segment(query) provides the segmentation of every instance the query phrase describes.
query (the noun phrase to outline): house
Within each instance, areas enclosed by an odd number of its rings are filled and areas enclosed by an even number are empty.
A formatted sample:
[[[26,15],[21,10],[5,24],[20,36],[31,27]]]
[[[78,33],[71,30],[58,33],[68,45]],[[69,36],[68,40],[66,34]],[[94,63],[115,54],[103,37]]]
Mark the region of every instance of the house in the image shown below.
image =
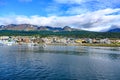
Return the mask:
[[[81,45],[83,40],[81,39],[77,39],[76,38],[75,43],[80,43]]]
[[[100,43],[107,44],[111,44],[111,41],[107,38],[105,39],[100,39]]]

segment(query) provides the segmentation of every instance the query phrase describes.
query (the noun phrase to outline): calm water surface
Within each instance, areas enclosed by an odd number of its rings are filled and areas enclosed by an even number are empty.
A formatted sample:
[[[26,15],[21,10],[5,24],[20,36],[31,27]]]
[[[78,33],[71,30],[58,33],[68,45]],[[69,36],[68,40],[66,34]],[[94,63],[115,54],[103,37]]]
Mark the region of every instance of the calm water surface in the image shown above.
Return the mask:
[[[0,80],[120,80],[120,47],[89,47],[71,46],[48,46],[44,48],[38,47],[17,46],[0,46]]]

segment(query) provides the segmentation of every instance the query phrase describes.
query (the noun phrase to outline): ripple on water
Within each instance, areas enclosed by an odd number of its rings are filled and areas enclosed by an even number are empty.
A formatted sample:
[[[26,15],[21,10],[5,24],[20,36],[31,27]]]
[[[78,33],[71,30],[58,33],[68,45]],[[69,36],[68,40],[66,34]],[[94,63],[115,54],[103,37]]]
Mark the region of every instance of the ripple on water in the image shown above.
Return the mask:
[[[90,47],[70,46],[47,46],[47,47],[43,49],[36,47],[31,49],[26,46],[13,46],[1,47],[0,45],[0,80],[43,80],[47,79],[45,80],[120,80],[120,63],[119,65],[120,60],[120,56],[119,52],[120,52],[119,48],[105,47]]]

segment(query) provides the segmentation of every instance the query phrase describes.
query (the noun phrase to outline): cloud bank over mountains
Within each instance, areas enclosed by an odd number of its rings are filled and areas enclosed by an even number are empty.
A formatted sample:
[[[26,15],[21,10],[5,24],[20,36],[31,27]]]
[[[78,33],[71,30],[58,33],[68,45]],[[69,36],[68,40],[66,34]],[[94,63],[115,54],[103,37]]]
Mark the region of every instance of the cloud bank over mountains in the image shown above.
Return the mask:
[[[39,6],[35,4],[33,5],[32,3],[36,2],[35,1],[35,0],[18,0],[18,2],[24,2],[21,4],[24,5],[23,3],[25,2],[30,3],[28,4],[24,4],[28,6],[27,7],[28,9],[30,4],[32,6],[30,6],[30,10],[33,12],[38,11],[38,10],[40,7],[41,12],[39,12],[36,14],[26,15],[28,14],[15,14],[17,13],[13,11],[14,14],[10,15],[9,16],[9,12],[8,15],[0,15],[0,25],[15,24],[31,24],[45,26],[62,27],[66,26],[70,26],[76,28],[93,31],[100,31],[106,29],[111,28],[112,25],[120,25],[120,4],[120,0],[84,0],[48,0],[50,1],[44,0],[40,0],[42,1],[36,0],[37,1],[39,1],[36,3],[39,3]],[[45,11],[44,13],[43,13],[41,8],[43,7]],[[46,14],[44,16],[40,15],[40,13]],[[3,3],[3,0],[0,0],[0,3]],[[36,8],[37,6],[38,8]],[[29,11],[28,13],[30,13]]]
[[[119,24],[120,22],[120,15],[113,15],[116,13],[120,11],[120,9],[113,9],[107,8],[109,9],[100,10],[92,12],[89,12],[85,14],[76,15],[72,16],[54,16],[44,17],[36,15],[28,17],[29,16],[17,15],[4,17],[0,17],[0,24],[6,25],[7,24],[25,24],[23,23],[31,24],[40,25],[47,26],[47,25],[55,27],[63,27],[67,25],[68,26],[74,27],[87,30],[95,31],[99,31],[103,29],[107,29],[107,28],[111,27],[111,25],[115,24]]]

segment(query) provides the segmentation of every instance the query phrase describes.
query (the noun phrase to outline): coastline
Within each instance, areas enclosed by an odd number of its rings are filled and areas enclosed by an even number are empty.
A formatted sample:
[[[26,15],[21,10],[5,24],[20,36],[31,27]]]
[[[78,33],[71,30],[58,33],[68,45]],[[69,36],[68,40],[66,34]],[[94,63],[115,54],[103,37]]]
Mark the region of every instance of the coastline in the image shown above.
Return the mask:
[[[120,47],[120,44],[92,44],[86,43],[88,44],[82,44],[82,46],[92,46],[105,47]]]
[[[63,46],[61,45],[66,46],[91,46],[106,47],[120,47],[120,39],[111,39],[107,38],[103,39],[99,39],[83,38],[76,38],[60,37],[56,36],[50,37],[41,37],[37,36],[39,37],[33,36],[24,36],[26,37],[20,36],[1,36],[0,39],[0,44],[10,45],[15,44],[21,44],[19,45],[25,44],[29,45],[34,46],[42,44],[47,45],[56,45]]]
[[[104,47],[120,47],[120,44],[92,44],[88,43],[80,44],[73,43],[72,45],[72,43],[68,44],[60,43],[51,43],[46,45],[55,45],[68,46],[91,46]]]

